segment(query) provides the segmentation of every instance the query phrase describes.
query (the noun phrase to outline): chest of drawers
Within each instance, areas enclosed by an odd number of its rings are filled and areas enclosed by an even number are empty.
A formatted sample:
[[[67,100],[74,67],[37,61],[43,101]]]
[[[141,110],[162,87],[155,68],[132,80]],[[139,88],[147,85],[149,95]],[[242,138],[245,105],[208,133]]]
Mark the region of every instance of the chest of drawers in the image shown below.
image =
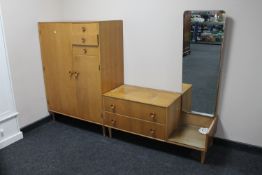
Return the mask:
[[[103,95],[103,105],[104,113],[103,117],[104,125],[108,127],[143,136],[152,138],[163,141],[167,140],[168,137],[177,126],[181,110],[181,95],[177,93],[168,92],[164,91],[126,85],[121,86],[108,92]]]

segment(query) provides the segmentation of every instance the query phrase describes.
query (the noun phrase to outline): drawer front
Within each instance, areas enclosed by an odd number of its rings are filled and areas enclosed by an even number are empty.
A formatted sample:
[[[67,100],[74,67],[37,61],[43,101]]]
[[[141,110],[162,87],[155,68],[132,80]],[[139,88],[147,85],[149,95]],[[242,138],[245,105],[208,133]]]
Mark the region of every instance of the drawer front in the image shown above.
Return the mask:
[[[99,40],[98,42],[99,38],[98,35],[73,35],[72,38],[72,44],[75,45],[91,46],[98,46]]]
[[[82,56],[98,56],[99,54],[99,48],[94,47],[78,46],[74,46],[73,49],[73,55],[75,56],[79,56],[77,55]]]
[[[150,137],[158,139],[165,140],[165,129],[164,125],[162,125],[155,123],[144,121],[138,119],[132,118],[125,116],[108,112],[105,112],[104,117],[104,123],[106,126],[122,130],[138,134],[139,135],[147,136]]]
[[[166,123],[166,108],[159,107],[145,104],[134,102],[123,100],[108,97],[104,97],[104,107],[105,111],[106,111],[119,114],[122,115],[130,116],[144,120],[164,124]]]
[[[92,34],[90,35],[94,34],[95,35],[99,33],[99,24],[97,23],[81,23],[77,24],[72,24],[72,34],[75,35],[89,35]]]

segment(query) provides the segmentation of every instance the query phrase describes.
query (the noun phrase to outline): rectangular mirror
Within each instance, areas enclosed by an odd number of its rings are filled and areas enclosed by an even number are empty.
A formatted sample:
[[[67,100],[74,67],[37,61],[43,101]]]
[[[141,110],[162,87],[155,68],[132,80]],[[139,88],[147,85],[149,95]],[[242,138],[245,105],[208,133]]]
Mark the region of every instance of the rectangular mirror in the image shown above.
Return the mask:
[[[192,99],[191,108],[184,112],[196,113],[200,113],[204,115],[210,116],[214,116],[216,113],[218,95],[219,83],[220,72],[221,66],[221,54],[223,46],[224,37],[225,21],[225,12],[220,10],[214,10],[210,11],[184,11],[184,23],[183,46],[183,83],[192,85]]]

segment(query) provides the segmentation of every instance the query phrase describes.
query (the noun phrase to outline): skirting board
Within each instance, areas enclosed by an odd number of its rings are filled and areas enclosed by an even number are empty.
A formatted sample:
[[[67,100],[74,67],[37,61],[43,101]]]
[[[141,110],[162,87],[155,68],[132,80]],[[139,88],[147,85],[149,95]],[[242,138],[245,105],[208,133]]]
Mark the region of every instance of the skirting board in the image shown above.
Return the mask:
[[[244,151],[250,152],[261,153],[262,155],[262,148],[258,146],[237,142],[225,139],[215,137],[214,140],[214,144],[232,148],[235,149],[240,149]],[[58,114],[56,114],[56,122],[60,122],[77,127],[83,128],[97,132],[102,134],[100,126],[93,124],[68,117]],[[40,120],[21,129],[24,133],[29,132],[36,128],[45,124],[51,121],[52,121],[51,115],[46,117]],[[129,140],[132,142],[137,142],[138,136],[131,135],[120,131],[116,131],[121,138],[126,138],[124,139]],[[142,137],[138,140],[144,140],[141,142],[146,142],[145,140],[149,141],[147,140],[149,139],[143,138]],[[136,138],[134,139],[132,141],[132,138]]]
[[[9,112],[11,113],[7,113],[4,117],[3,115],[2,118],[0,121],[0,130],[1,128],[0,137],[0,149],[4,149],[3,148],[8,146],[13,143],[14,143],[19,140],[23,138],[23,135],[19,128],[18,124],[18,120],[17,117],[18,113],[16,112]]]
[[[23,139],[23,135],[21,131],[16,134],[6,138],[0,142],[0,149],[2,149],[18,141],[19,140]]]

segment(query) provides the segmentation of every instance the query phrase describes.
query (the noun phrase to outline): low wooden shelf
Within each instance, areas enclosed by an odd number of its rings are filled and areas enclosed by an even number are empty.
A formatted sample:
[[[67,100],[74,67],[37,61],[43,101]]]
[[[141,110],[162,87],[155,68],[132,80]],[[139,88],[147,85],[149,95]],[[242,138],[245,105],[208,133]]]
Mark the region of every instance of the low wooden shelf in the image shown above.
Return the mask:
[[[173,143],[186,147],[191,148],[202,151],[203,150],[205,149],[205,144],[206,136],[198,132],[199,127],[195,126],[191,126],[189,125],[187,126],[182,126],[175,130],[168,140],[169,142]]]

